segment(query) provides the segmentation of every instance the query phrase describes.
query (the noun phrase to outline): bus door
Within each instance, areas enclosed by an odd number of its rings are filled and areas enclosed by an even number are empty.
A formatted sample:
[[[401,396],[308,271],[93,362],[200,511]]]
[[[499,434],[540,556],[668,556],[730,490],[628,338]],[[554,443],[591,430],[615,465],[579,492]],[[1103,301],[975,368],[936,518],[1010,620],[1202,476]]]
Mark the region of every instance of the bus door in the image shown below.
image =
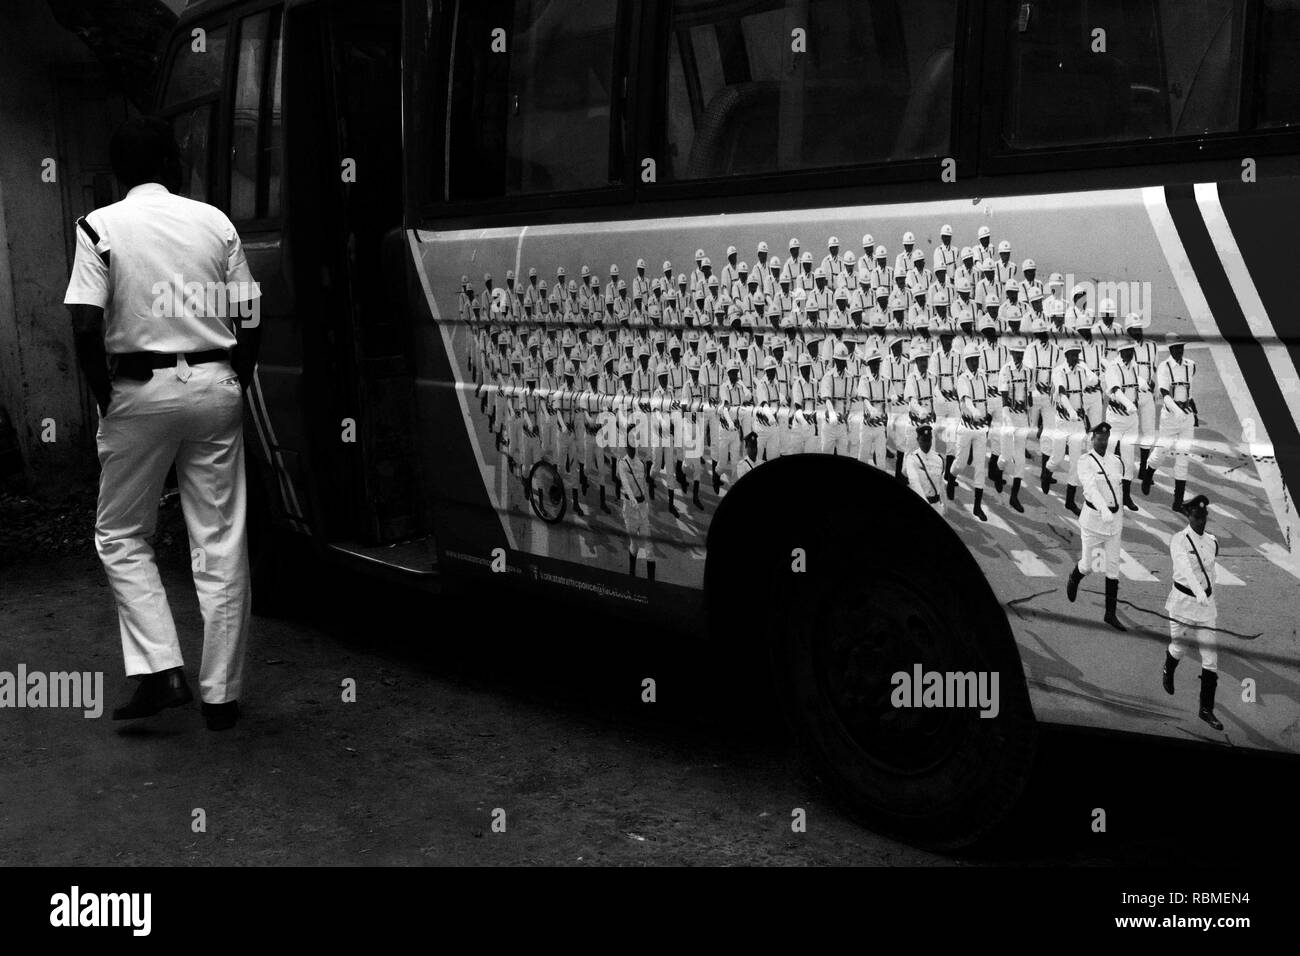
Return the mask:
[[[287,134],[290,203],[298,305],[304,316],[304,409],[311,434],[312,470],[325,536],[330,542],[381,545],[421,534],[413,444],[414,380],[411,332],[400,304],[403,287],[401,248],[402,228],[400,90],[400,3],[396,0],[374,0],[363,5],[326,1],[291,10],[289,63],[297,82],[290,83]]]

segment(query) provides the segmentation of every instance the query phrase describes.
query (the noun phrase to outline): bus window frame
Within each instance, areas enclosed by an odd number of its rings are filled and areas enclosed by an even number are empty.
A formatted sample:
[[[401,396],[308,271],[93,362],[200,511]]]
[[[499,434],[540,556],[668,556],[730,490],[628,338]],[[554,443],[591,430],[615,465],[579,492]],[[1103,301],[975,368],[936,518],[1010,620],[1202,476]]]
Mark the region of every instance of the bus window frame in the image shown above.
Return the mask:
[[[618,0],[618,10],[615,22],[614,54],[611,69],[610,138],[608,155],[609,173],[621,177],[608,185],[588,189],[502,195],[498,197],[450,200],[444,197],[428,200],[418,211],[421,221],[533,213],[568,207],[578,210],[598,206],[611,206],[633,201],[634,162],[628,144],[635,129],[633,112],[628,109],[634,78],[630,25],[637,19],[643,0]],[[441,49],[432,70],[443,98],[431,111],[425,103],[421,117],[406,115],[407,109],[415,109],[415,103],[404,102],[403,128],[420,121],[430,122],[443,133],[437,140],[445,151],[449,148],[451,133],[447,94],[452,84],[450,51],[455,41],[451,37],[446,49]],[[440,183],[436,188],[424,190],[425,194],[442,195]],[[404,101],[409,91],[409,80],[403,80]],[[410,48],[404,35],[403,58]],[[403,33],[411,25],[409,20],[403,20]]]
[[[1178,164],[1209,160],[1235,160],[1231,169],[1225,170],[1224,178],[1235,178],[1241,174],[1240,161],[1250,157],[1300,153],[1300,129],[1247,129],[1220,133],[1177,136],[1156,141],[1127,141],[1022,149],[1001,145],[1009,73],[1002,66],[1009,55],[1009,43],[1003,25],[1021,0],[994,0],[986,7],[983,54],[983,87],[989,107],[982,111],[980,173],[992,176],[1093,169],[1109,167]],[[1240,84],[1239,121],[1255,122],[1250,106],[1257,100],[1259,27],[1262,22],[1262,6],[1259,0],[1244,0],[1241,55],[1238,64]]]
[[[830,188],[921,182],[932,178],[940,187],[961,183],[965,170],[974,173],[978,156],[979,125],[970,115],[969,105],[980,102],[979,61],[970,59],[969,50],[979,49],[982,18],[973,14],[978,5],[974,0],[959,0],[954,34],[953,93],[950,114],[949,147],[947,156],[733,176],[638,185],[638,200],[664,201],[758,193],[766,194]],[[649,5],[641,33],[643,61],[655,63],[655,82],[648,85],[636,112],[649,120],[638,125],[638,155],[665,157],[666,153],[666,103],[662,93],[666,89],[671,37],[671,2]],[[956,160],[956,181],[950,184],[941,180],[944,160]]]
[[[227,119],[230,112],[236,41],[236,11],[243,9],[236,6],[217,11],[212,14],[185,24],[167,50],[164,80],[158,85],[155,97],[155,114],[171,125],[176,117],[205,105],[213,105],[217,129],[211,132],[210,179],[211,189],[204,201],[226,212],[229,208],[229,162],[218,162],[218,158],[226,156],[229,148]],[[228,31],[220,84],[215,92],[163,107],[180,53],[191,44],[193,29],[202,29],[209,33],[223,27]],[[271,5],[282,0],[262,0],[261,5]]]
[[[264,149],[269,145],[272,115],[273,77],[271,51],[278,46],[278,57],[282,60],[284,53],[284,33],[287,13],[285,0],[258,0],[258,2],[232,7],[232,41],[233,55],[227,64],[230,81],[224,112],[227,138],[233,134],[234,114],[234,84],[238,77],[238,54],[241,41],[240,28],[244,21],[268,9],[279,8],[279,16],[272,16],[268,23],[268,55],[263,57],[261,82],[259,88],[259,108],[257,177],[255,205],[270,205],[269,169],[263,170]],[[276,231],[282,227],[284,219],[284,198],[285,168],[282,154],[281,159],[281,211],[277,215],[231,218],[231,222],[243,233]],[[228,175],[232,162],[229,143],[224,154],[224,169]],[[223,210],[230,214],[231,207],[228,191]],[[283,95],[281,109],[281,124],[284,129]],[[279,66],[283,75],[283,62]]]

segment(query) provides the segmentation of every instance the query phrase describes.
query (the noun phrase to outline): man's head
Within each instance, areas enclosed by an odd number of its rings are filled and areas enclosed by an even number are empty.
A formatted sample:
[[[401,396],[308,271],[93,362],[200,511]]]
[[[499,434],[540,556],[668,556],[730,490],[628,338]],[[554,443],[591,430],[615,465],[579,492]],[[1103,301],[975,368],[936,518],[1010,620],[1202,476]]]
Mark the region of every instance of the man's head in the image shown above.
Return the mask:
[[[755,432],[751,431],[744,436],[745,455],[752,461],[757,459],[757,436]]]
[[[1108,445],[1111,428],[1109,424],[1105,422],[1100,422],[1093,428],[1091,437],[1093,450],[1100,455],[1104,455]]]
[[[1193,531],[1200,535],[1204,533],[1208,518],[1209,498],[1201,493],[1195,496],[1184,504],[1183,510]]]
[[[113,135],[110,145],[110,160],[113,171],[122,187],[128,190],[137,185],[148,182],[158,182],[170,189],[178,189],[180,185],[181,167],[179,150],[170,125],[156,116],[132,117],[120,125]]]
[[[916,434],[918,445],[922,452],[929,453],[932,443],[932,427],[924,424],[917,427]]]

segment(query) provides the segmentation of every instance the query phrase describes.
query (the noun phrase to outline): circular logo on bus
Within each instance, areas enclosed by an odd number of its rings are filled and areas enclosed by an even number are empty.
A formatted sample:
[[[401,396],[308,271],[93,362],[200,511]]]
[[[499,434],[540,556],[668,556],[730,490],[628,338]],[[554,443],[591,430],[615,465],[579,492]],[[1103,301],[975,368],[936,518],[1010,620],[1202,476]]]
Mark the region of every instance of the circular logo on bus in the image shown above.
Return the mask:
[[[557,523],[563,518],[567,507],[567,499],[563,479],[558,469],[550,462],[542,460],[536,463],[531,470],[529,482],[531,491],[530,498],[531,507],[537,516],[548,523]]]

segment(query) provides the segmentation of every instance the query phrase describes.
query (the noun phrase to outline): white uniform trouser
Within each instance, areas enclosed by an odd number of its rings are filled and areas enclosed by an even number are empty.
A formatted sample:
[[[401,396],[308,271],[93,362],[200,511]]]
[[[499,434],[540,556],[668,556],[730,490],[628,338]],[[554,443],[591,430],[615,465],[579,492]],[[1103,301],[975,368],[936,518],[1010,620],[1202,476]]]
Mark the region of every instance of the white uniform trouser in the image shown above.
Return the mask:
[[[655,418],[657,422],[655,439],[657,447],[655,461],[662,471],[663,485],[670,489],[676,481],[676,465],[678,458],[678,452],[672,417],[668,412],[655,412]]]
[[[987,470],[988,440],[988,428],[972,428],[961,422],[958,427],[955,457],[952,468],[953,474],[957,474],[965,467],[968,455],[973,455],[971,466],[972,488],[980,490],[984,489]]]
[[[1083,404],[1086,417],[1086,430],[1089,431],[1098,424],[1106,420],[1107,404],[1102,400],[1100,390],[1093,392],[1085,392],[1083,396]]]
[[[514,459],[517,465],[524,470],[522,474],[527,475],[526,469],[531,466],[531,462],[526,462],[526,438],[523,431],[523,419],[519,416],[508,416],[504,426],[508,456]]]
[[[1188,472],[1188,455],[1192,446],[1194,430],[1194,415],[1178,410],[1172,412],[1165,409],[1161,413],[1156,444],[1148,460],[1148,467],[1154,470],[1165,454],[1170,453],[1174,455],[1174,464],[1173,475],[1176,480],[1186,480]]]
[[[848,438],[847,443],[847,456],[861,461],[861,438],[863,413],[860,403],[857,403],[848,414],[847,423]]]
[[[714,454],[720,472],[733,468],[739,463],[742,456],[741,445],[741,432],[739,424],[730,428],[718,423],[718,440],[715,444]]]
[[[1027,418],[1028,435],[1038,436],[1039,444],[1039,455],[1050,456],[1054,435],[1056,412],[1049,395],[1035,391],[1034,396],[1034,404],[1028,409]]]
[[[1136,450],[1138,442],[1138,416],[1134,414],[1121,414],[1113,408],[1107,408],[1107,420],[1111,427],[1110,437],[1111,447],[1124,463],[1126,476],[1132,478],[1136,465]]]
[[[959,419],[959,408],[957,402],[936,396],[934,402],[936,419],[934,432],[936,440],[936,450],[940,452],[941,456],[955,455],[957,442],[956,430]]]
[[[887,444],[891,444],[897,456],[904,456],[916,447],[914,426],[911,421],[911,417],[907,407],[890,404],[888,408],[888,433]]]
[[[623,516],[629,540],[628,548],[630,554],[636,555],[639,549],[643,547],[645,560],[650,561],[656,560],[650,528],[649,507],[648,502],[637,503],[634,499],[623,498]],[[642,461],[638,458],[634,467],[643,468]]]
[[[1087,438],[1084,423],[1081,419],[1073,421],[1062,419],[1058,417],[1053,430],[1052,450],[1048,462],[1048,471],[1059,471],[1064,457],[1068,454],[1070,461],[1068,485],[1079,486],[1078,464],[1083,454]]]
[[[1217,647],[1214,628],[1217,620],[1217,611],[1212,594],[1208,605],[1199,605],[1194,597],[1172,588],[1165,606],[1171,619],[1169,654],[1179,661],[1194,649],[1199,651],[1202,668],[1208,671],[1217,671]]]
[[[816,432],[815,419],[815,413],[805,412],[802,424],[798,418],[793,418],[783,438],[786,444],[783,454],[797,454],[820,451],[820,439]]]
[[[579,423],[575,427],[579,428],[582,445],[582,462],[589,482],[600,484],[602,480],[601,471],[601,464],[604,452],[600,444],[599,432],[593,434],[587,430],[587,423]]]
[[[1136,440],[1139,447],[1152,448],[1156,435],[1155,421],[1156,417],[1155,400],[1151,392],[1140,392],[1137,403],[1138,434]]]
[[[1086,574],[1094,570],[1103,570],[1107,579],[1118,579],[1122,531],[1117,531],[1110,534],[1099,533],[1080,526],[1081,556],[1077,566],[1080,573]]]
[[[781,440],[783,436],[783,430],[776,425],[765,425],[755,421],[758,454],[757,461],[770,461],[782,455]]]
[[[859,446],[857,458],[862,462],[883,470],[887,470],[888,464],[886,456],[886,429],[884,425],[874,426],[863,423],[860,428]]]
[[[836,454],[842,456],[848,456],[849,432],[846,417],[841,414],[833,421],[828,420],[824,411],[818,413],[821,418],[820,428],[821,432],[821,452],[828,454]]]
[[[240,698],[251,606],[246,527],[247,497],[242,426],[242,390],[228,362],[158,369],[148,382],[115,379],[108,415],[100,420],[97,441],[101,473],[94,541],[116,599],[126,674],[134,677],[184,665],[176,629],[148,537],[155,531],[160,493],[168,470],[174,460],[192,555],[193,578],[204,623],[204,641],[199,680],[203,702],[220,703]],[[188,370],[188,381],[177,378]]]
[[[1026,466],[1025,452],[1029,418],[1027,412],[1016,412],[1005,406],[1002,411],[1002,424],[998,464],[1005,480],[1011,480],[1022,477]]]
[[[698,480],[702,470],[701,462],[704,451],[706,428],[703,416],[683,411],[679,426],[683,432],[678,438],[682,450],[683,470],[689,480]]]

